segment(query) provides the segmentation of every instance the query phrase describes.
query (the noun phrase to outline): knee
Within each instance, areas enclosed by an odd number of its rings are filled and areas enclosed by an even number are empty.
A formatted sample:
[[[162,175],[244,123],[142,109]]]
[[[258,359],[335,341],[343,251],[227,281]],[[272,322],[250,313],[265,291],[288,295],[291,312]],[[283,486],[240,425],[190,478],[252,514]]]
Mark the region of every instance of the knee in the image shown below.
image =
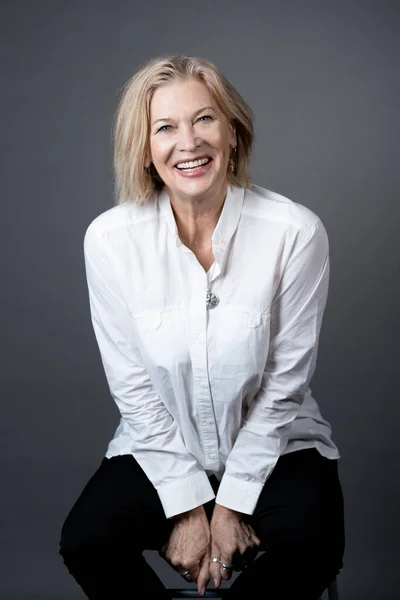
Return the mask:
[[[308,557],[312,557],[312,561],[315,565],[321,561],[330,563],[339,569],[341,568],[345,541],[343,522],[337,522],[334,527],[328,518],[324,517],[319,510],[311,511],[311,510],[301,515],[293,514],[278,514],[273,518],[260,519],[256,524],[255,529],[262,542],[263,548],[274,553],[292,556],[301,562],[306,561]]]
[[[59,553],[67,566],[77,563],[89,562],[94,555],[102,555],[108,552],[113,545],[111,532],[99,526],[98,527],[93,523],[84,522],[78,523],[71,519],[67,519],[62,527],[59,545]]]
[[[59,544],[59,553],[64,560],[65,565],[73,559],[83,555],[85,545],[87,545],[87,537],[76,527],[67,519],[64,523],[61,532]]]
[[[293,575],[299,582],[302,581],[320,583],[320,589],[323,590],[333,581],[340,571],[343,565],[343,554],[341,550],[330,543],[329,539],[322,540],[320,539],[312,538],[303,540],[291,540],[290,544],[277,545],[273,551],[274,557],[271,561],[277,573],[284,572],[288,568]]]
[[[339,572],[343,565],[344,543],[344,535],[339,531],[332,532],[319,527],[306,526],[300,521],[293,521],[288,524],[274,527],[269,524],[267,528],[260,527],[255,530],[262,542],[262,548],[269,557],[269,561],[274,563],[277,571],[284,565],[291,564],[291,570],[303,573],[319,571],[326,574],[327,579],[333,580]]]

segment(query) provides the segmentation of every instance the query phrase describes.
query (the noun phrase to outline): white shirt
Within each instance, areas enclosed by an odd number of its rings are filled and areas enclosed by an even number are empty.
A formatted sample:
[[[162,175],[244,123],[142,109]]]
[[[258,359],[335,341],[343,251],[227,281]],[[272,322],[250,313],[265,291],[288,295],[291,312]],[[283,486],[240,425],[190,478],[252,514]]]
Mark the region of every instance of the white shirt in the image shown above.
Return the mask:
[[[206,475],[214,474],[221,481],[215,502],[243,513],[253,514],[260,492],[281,455],[305,448],[316,448],[323,456],[333,459],[340,457],[328,423],[323,418],[309,386],[315,368],[320,328],[328,293],[329,267],[328,237],[321,221],[310,209],[256,185],[246,190],[229,186],[224,206],[212,238],[214,258],[211,287],[220,300],[217,307],[206,310],[207,275],[192,252],[180,241],[167,191],[151,198],[147,205],[127,204],[115,206],[96,217],[88,226],[84,241],[84,255],[92,321],[110,391],[121,413],[120,423],[105,456],[132,454],[156,488],[167,518],[198,506],[216,497]]]

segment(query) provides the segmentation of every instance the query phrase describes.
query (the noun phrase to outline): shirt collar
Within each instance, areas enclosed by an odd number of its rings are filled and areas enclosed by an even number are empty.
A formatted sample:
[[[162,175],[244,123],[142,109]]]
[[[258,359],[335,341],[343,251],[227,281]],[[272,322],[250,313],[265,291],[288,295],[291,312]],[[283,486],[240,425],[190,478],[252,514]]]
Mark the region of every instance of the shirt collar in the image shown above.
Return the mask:
[[[223,252],[227,248],[230,241],[238,226],[242,210],[245,188],[235,187],[229,184],[223,208],[212,237],[213,247]],[[165,188],[158,194],[158,207],[159,215],[166,220],[167,224],[175,238],[177,247],[182,245],[179,237],[176,223],[167,190]]]

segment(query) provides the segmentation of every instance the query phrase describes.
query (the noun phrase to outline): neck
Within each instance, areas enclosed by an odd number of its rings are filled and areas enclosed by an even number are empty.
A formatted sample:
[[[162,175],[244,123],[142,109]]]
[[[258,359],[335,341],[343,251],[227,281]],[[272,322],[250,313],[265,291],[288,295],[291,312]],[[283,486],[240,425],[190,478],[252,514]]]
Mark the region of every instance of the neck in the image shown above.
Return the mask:
[[[227,185],[225,181],[223,188],[212,196],[193,198],[191,197],[181,198],[174,195],[168,190],[171,204],[174,215],[180,236],[182,242],[191,249],[199,252],[208,250],[211,246],[211,238],[223,208],[227,191]]]

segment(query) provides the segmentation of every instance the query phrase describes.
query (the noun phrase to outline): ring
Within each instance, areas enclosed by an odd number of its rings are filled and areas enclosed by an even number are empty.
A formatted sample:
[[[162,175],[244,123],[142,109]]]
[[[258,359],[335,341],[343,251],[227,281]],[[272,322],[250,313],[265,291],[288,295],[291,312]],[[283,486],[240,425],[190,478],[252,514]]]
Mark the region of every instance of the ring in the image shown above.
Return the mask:
[[[191,582],[192,581],[192,577],[189,571],[187,570],[182,573],[179,573],[184,579]]]
[[[233,566],[229,565],[228,565],[222,561],[219,557],[214,557],[209,561],[212,563],[217,563],[221,564],[222,570],[225,571],[229,571],[233,570]]]

